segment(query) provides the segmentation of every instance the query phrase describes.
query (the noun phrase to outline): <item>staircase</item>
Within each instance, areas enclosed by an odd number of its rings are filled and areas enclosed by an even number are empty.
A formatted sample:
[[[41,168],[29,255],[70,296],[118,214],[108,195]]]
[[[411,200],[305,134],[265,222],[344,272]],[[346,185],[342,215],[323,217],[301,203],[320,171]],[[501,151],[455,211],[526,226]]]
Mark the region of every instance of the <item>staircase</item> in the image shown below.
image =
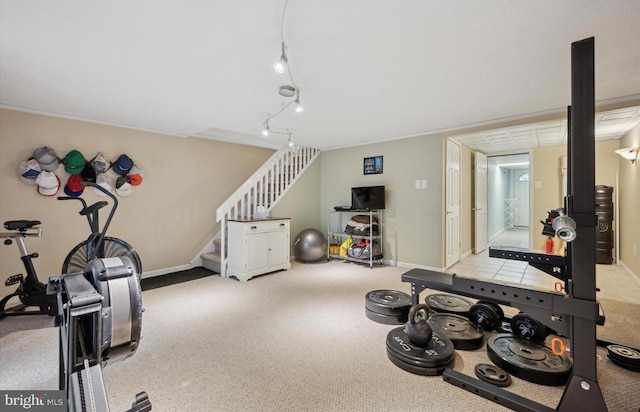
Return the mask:
[[[286,146],[275,153],[217,209],[216,220],[221,223],[221,230],[215,237],[212,244],[212,251],[201,254],[203,266],[218,273],[224,278],[226,275],[227,258],[226,232],[228,220],[233,219],[259,218],[267,215],[282,197],[320,153],[320,149],[301,147],[292,150]]]

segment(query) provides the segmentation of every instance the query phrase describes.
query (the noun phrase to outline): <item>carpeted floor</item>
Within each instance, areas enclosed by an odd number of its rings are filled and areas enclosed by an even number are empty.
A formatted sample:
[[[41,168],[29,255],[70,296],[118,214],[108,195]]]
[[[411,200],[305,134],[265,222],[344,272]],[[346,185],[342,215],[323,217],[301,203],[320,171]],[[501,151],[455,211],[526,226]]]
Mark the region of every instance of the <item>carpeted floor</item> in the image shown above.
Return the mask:
[[[433,409],[440,411],[499,411],[508,409],[445,382],[440,376],[428,377],[411,374],[393,365],[386,356],[385,337],[394,326],[376,323],[365,317],[364,299],[367,292],[376,289],[391,289],[410,293],[410,285],[399,280],[406,269],[393,267],[368,267],[342,262],[333,261],[319,264],[293,264],[292,270],[261,276],[244,283],[214,275],[173,285],[144,291],[143,339],[136,354],[125,361],[108,366],[102,371],[112,411],[128,410],[137,392],[147,391],[155,411],[421,411]],[[0,389],[55,389],[57,384],[58,347],[57,332],[49,317],[38,316],[0,320]],[[597,358],[598,380],[609,411],[637,411],[640,406],[640,374],[623,369],[608,360],[605,348],[598,348]],[[608,322],[597,330],[600,336],[640,346],[640,306],[612,301],[601,300]],[[563,388],[538,385],[514,377],[510,391],[555,409],[562,395]],[[456,351],[453,369],[472,377],[476,363],[490,363],[485,348],[472,351]],[[422,296],[436,291],[424,291]]]

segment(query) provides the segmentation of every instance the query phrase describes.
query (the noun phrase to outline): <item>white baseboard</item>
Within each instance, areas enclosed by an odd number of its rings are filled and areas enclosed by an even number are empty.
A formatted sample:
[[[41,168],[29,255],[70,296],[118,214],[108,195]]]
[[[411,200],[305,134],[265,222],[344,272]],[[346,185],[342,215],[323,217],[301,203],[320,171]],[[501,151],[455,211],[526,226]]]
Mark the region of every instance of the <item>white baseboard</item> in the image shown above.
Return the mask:
[[[400,262],[396,262],[396,266],[401,267],[412,269],[417,268],[415,269],[420,269],[436,271],[444,272],[446,268],[439,268],[427,266],[411,264],[412,263]]]
[[[192,266],[188,264],[173,267],[160,269],[147,272],[143,272],[142,276],[141,277],[142,279],[154,277],[163,275],[174,272],[191,269],[191,268],[195,266]]]
[[[619,261],[620,267],[621,265],[626,274],[627,273],[636,284],[640,286],[640,278],[626,266],[622,260]]]
[[[462,260],[470,256],[473,252],[472,248],[471,250],[469,250],[460,255],[459,261],[460,260]]]

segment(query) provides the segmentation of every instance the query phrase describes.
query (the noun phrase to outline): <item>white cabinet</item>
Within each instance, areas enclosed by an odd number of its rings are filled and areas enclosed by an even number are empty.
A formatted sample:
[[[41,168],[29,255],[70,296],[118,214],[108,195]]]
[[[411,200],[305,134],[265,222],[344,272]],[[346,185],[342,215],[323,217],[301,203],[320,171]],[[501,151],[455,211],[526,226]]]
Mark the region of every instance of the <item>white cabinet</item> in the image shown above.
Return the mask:
[[[290,257],[290,218],[272,218],[263,220],[229,220],[228,225],[228,262],[227,275],[235,277],[239,280],[244,282],[255,276],[279,270],[287,270],[291,268]]]

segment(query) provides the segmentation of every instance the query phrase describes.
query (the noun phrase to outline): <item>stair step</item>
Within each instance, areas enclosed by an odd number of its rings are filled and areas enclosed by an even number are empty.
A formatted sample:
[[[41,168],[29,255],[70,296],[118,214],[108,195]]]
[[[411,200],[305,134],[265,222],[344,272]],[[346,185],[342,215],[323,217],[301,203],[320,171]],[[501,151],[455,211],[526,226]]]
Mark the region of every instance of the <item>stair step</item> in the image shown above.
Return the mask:
[[[208,252],[210,253],[205,253],[201,255],[203,266],[204,267],[217,273],[221,273],[221,255],[216,252]]]

